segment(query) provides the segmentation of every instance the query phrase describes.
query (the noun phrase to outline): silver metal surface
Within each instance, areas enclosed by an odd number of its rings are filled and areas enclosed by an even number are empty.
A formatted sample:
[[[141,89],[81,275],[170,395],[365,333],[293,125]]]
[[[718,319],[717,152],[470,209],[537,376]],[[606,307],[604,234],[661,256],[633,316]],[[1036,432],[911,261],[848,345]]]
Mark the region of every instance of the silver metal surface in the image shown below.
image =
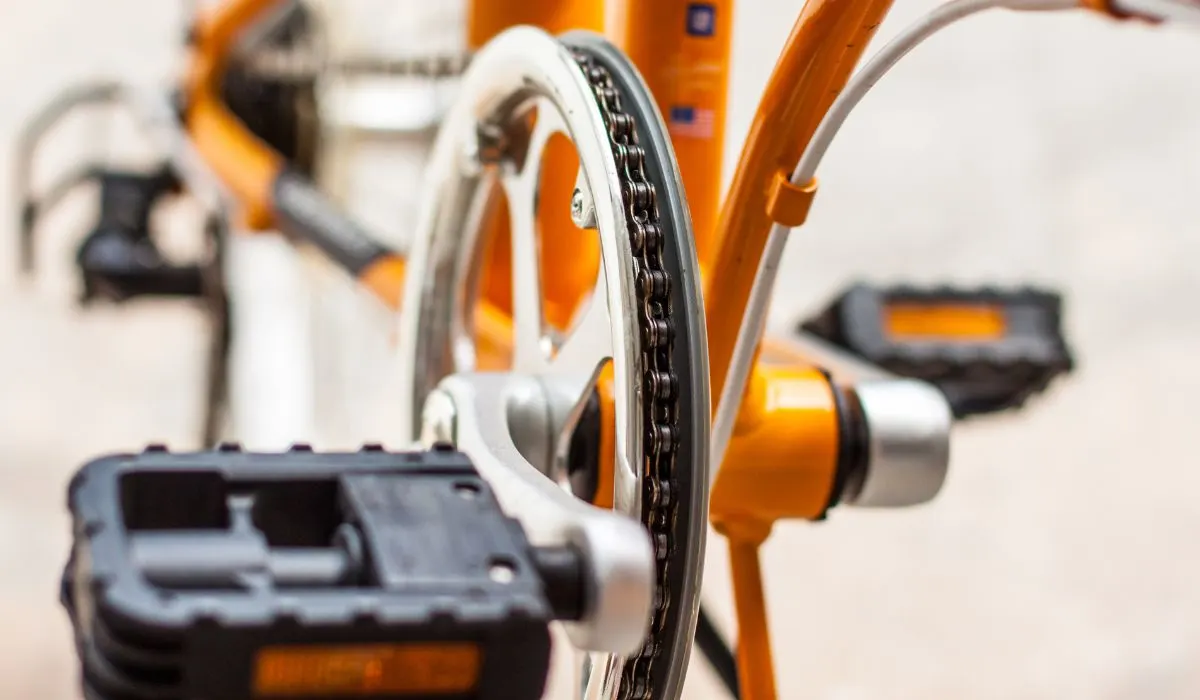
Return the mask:
[[[547,434],[546,451],[548,457],[546,474],[569,490],[569,466],[568,461],[572,439],[582,417],[592,391],[599,378],[600,367],[589,377],[565,375],[542,375],[539,379],[545,401],[549,427]],[[586,387],[581,395],[579,387]]]
[[[554,427],[549,402],[543,386],[536,378],[518,382],[514,380],[509,388],[506,400],[506,424],[514,444],[523,457],[536,469],[544,475],[549,475],[553,462],[552,448]]]
[[[863,381],[854,386],[867,427],[868,445],[867,464],[860,483],[851,486],[851,492],[844,495],[842,503],[862,507],[902,507],[926,503],[935,497],[943,485],[948,469],[953,418],[948,402],[937,388],[927,383],[909,379]]]
[[[574,189],[571,204],[571,215],[573,223],[581,229],[595,229],[597,225],[595,210],[595,203],[590,190],[587,186],[586,179],[581,171],[577,176],[576,185]]]
[[[618,513],[587,504],[562,489],[521,456],[508,426],[513,399],[527,401],[526,393],[539,390],[537,379],[504,373],[457,374],[443,380],[434,394],[452,402],[457,418],[457,447],[471,458],[474,465],[493,490],[505,512],[519,520],[534,545],[575,544],[583,554],[586,568],[588,598],[582,620],[564,624],[572,644],[579,649],[621,655],[637,651],[647,631],[654,589],[654,561],[648,535],[638,522]]]
[[[483,49],[464,77],[460,98],[448,115],[431,157],[425,210],[414,237],[402,319],[400,362],[408,369],[405,408],[413,412],[406,424],[415,429],[424,398],[442,377],[474,368],[471,282],[483,257],[477,254],[480,223],[492,203],[493,187],[502,187],[508,198],[513,242],[514,308],[513,369],[520,373],[589,377],[607,360],[612,358],[617,424],[616,509],[635,514],[639,506],[636,468],[642,448],[640,431],[627,428],[640,425],[641,406],[634,390],[643,371],[637,347],[638,327],[633,313],[634,277],[616,167],[606,145],[606,128],[571,54],[547,33],[522,27],[505,33]],[[592,191],[606,193],[607,199],[596,203],[603,269],[589,303],[562,342],[549,343],[544,331],[534,217],[542,151],[554,133],[565,133],[575,142],[584,175]],[[536,105],[538,117],[523,153],[494,167],[484,167],[490,160],[477,135],[511,123]]]
[[[452,398],[440,390],[434,390],[427,397],[422,416],[422,428],[419,435],[419,442],[427,447],[441,442],[456,444],[457,434],[457,412]]]

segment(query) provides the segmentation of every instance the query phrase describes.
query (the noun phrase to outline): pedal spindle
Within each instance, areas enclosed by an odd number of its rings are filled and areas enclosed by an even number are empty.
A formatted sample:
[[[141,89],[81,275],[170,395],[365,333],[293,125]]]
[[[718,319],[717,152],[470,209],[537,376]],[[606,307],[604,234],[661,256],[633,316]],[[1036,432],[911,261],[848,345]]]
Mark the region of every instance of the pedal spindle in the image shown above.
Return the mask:
[[[927,381],[937,386],[947,397],[956,417],[993,413],[1022,406],[1029,397],[1045,390],[1054,379],[1073,370],[1074,362],[1062,330],[1062,298],[1058,293],[1025,287],[1017,290],[895,287],[879,288],[859,284],[848,290],[817,316],[800,324],[799,330],[832,343],[893,374]]]
[[[298,450],[276,455],[225,450],[177,455],[161,450],[98,459],[79,470],[69,489],[75,541],[63,581],[63,600],[74,626],[86,697],[101,700],[234,700],[254,698],[540,698],[550,659],[549,621],[580,618],[586,608],[584,562],[573,547],[534,548],[519,525],[501,511],[488,486],[465,456],[454,451],[326,453]]]

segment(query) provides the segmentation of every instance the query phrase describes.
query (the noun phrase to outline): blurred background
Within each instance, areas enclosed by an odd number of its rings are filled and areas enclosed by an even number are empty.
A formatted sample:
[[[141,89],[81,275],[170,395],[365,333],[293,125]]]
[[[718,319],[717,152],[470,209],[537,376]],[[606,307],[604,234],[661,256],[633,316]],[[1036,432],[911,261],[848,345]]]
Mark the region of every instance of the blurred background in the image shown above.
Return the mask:
[[[978,420],[957,429],[950,479],[936,503],[907,512],[836,511],[826,523],[781,526],[767,545],[765,566],[781,698],[1166,700],[1200,698],[1200,462],[1195,451],[1200,335],[1200,200],[1194,196],[1200,176],[1200,34],[1119,24],[1088,16],[993,15],[971,19],[916,50],[864,102],[832,147],[810,224],[792,238],[771,321],[780,329],[819,309],[849,281],[1038,283],[1063,289],[1078,370],[1018,414]],[[36,282],[15,274],[15,204],[0,196],[0,230],[12,230],[12,244],[0,245],[0,662],[0,698],[62,700],[78,697],[68,623],[57,603],[58,578],[69,541],[63,494],[68,476],[91,456],[160,441],[180,449],[196,447],[206,330],[199,309],[167,302],[80,311],[70,255],[85,231],[93,200],[83,192],[45,223]],[[181,65],[182,4],[157,0],[41,0],[36,3],[1,0],[0,193],[11,191],[15,139],[24,122],[62,88],[91,78],[116,77],[144,85],[167,85]],[[296,299],[321,331],[316,357],[324,446],[349,445],[387,433],[394,409],[389,317],[335,275],[324,275],[316,299]],[[346,167],[341,197],[382,235],[400,240],[413,222],[421,145],[399,143],[371,149]],[[742,0],[736,18],[729,151],[732,160],[801,0]],[[454,2],[424,8],[435,29],[417,33],[405,13],[422,12],[413,0],[341,0],[367,19],[345,30],[384,49],[432,41],[458,42]],[[81,123],[67,127],[39,162],[59,174],[82,154],[135,142],[133,132],[98,136]],[[728,634],[731,604],[723,541],[712,538],[704,594]],[[878,35],[881,41],[935,4],[927,0],[900,0]],[[703,661],[694,662],[688,696],[723,697]]]

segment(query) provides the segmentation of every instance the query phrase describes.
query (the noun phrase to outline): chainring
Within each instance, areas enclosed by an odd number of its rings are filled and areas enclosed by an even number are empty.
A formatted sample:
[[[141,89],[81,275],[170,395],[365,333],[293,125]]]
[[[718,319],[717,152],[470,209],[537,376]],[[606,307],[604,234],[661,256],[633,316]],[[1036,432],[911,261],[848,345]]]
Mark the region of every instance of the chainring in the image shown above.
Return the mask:
[[[643,521],[662,542],[655,543],[660,559],[685,558],[660,568],[659,594],[677,597],[673,605],[671,599],[656,601],[651,641],[642,649],[642,657],[626,665],[622,695],[633,698],[674,698],[680,694],[694,634],[699,596],[705,525],[707,521],[707,465],[709,410],[707,346],[695,248],[684,190],[667,130],[643,80],[625,56],[609,43],[585,32],[565,35],[562,42],[572,49],[589,78],[609,126],[614,157],[624,166],[630,187],[622,197],[634,213],[631,243],[644,234],[648,243],[656,237],[649,233],[657,226],[659,246],[643,245],[639,265],[648,280],[663,274],[664,292],[659,299],[647,298],[642,332],[661,322],[669,328],[670,342],[656,349],[653,374],[648,373],[643,389],[647,398],[658,390],[661,396],[672,396],[674,406],[657,405],[649,409],[669,418],[674,433],[671,455],[656,463],[649,459],[644,477],[648,497],[643,501]],[[648,206],[639,212],[636,201],[643,187]],[[666,657],[665,669],[655,665],[657,653]],[[691,562],[684,550],[700,553]],[[671,388],[661,391],[668,375]]]
[[[597,223],[605,263],[592,304],[606,302],[612,355],[629,354],[615,372],[616,393],[630,398],[629,425],[615,432],[637,456],[630,465],[638,484],[632,500],[614,496],[617,507],[642,522],[652,536],[657,570],[652,620],[643,647],[632,657],[593,662],[593,668],[620,663],[619,676],[599,691],[603,696],[634,700],[675,700],[681,694],[696,623],[707,520],[710,397],[706,339],[697,260],[683,187],[664,123],[640,76],[620,51],[592,33],[571,33],[557,40],[536,29],[522,27],[503,33],[477,54],[464,79],[459,105],[451,109],[430,163],[430,197],[414,241],[401,342],[410,386],[406,402],[413,430],[425,395],[447,374],[473,370],[463,306],[471,306],[479,264],[478,229],[483,226],[487,180],[508,162],[526,163],[528,153],[506,153],[504,149],[538,139],[497,137],[499,132],[521,122],[519,105],[537,100],[539,122],[547,104],[556,111],[582,162],[593,162],[586,182],[596,209],[611,208]],[[512,213],[514,226],[531,221],[528,211]],[[521,332],[520,304],[514,302],[514,326]],[[464,152],[479,168],[461,171]],[[514,268],[514,284],[529,283]],[[536,191],[526,206],[538,207]],[[521,351],[514,351],[519,370]]]

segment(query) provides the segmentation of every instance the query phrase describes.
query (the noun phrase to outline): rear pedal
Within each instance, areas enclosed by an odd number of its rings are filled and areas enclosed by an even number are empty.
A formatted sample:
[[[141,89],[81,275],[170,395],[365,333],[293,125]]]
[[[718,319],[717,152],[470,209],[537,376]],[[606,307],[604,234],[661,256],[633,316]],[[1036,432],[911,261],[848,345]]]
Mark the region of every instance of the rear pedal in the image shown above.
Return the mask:
[[[531,547],[519,523],[503,515],[487,484],[464,455],[453,451],[317,453],[302,449],[280,454],[254,454],[230,449],[177,455],[161,450],[104,458],[86,465],[71,482],[69,501],[76,537],[63,580],[63,602],[73,621],[86,697],[99,699],[244,700],[263,698],[540,698],[549,668],[551,619],[579,619],[585,599],[582,555],[572,547]]]
[[[800,324],[799,332],[817,337],[891,373],[930,382],[944,392],[957,418],[998,412],[1021,407],[1029,397],[1045,390],[1056,377],[1070,372],[1075,364],[1062,332],[1062,295],[1047,290],[1024,288],[1014,290],[895,287],[879,288],[859,284],[846,291],[819,315]]]

